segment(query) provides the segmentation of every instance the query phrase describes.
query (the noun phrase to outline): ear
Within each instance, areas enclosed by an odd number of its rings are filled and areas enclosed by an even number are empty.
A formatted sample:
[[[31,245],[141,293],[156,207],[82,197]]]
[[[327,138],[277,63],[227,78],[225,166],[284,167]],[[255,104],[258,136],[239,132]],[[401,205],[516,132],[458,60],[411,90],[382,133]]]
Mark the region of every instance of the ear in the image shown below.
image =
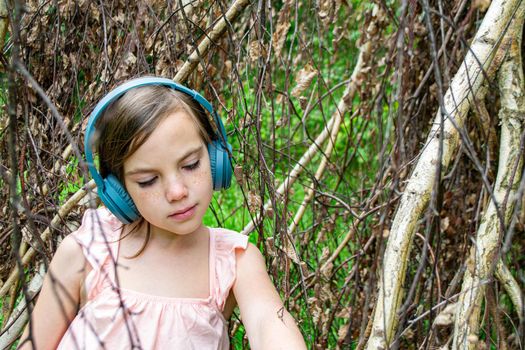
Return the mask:
[[[229,154],[227,149],[225,149],[223,145],[220,141],[216,140],[208,144],[208,151],[210,159],[211,171],[212,178],[213,184],[213,189],[216,190],[226,189],[230,187],[231,183],[232,174],[231,165]],[[228,144],[228,148],[231,149],[231,145]]]
[[[140,214],[137,209],[131,197],[118,179],[112,173],[108,177],[103,180],[104,184],[102,189],[99,188],[99,196],[108,209],[122,222],[126,224],[130,224],[140,218]]]

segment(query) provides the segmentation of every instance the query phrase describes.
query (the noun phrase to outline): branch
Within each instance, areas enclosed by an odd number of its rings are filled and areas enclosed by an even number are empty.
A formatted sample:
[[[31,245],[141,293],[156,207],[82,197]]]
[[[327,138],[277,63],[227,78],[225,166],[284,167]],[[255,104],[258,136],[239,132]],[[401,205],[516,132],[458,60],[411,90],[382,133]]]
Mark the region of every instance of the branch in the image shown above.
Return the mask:
[[[8,29],[9,21],[9,15],[6,0],[0,0],[0,53],[3,52],[4,46],[5,44],[4,39],[6,35]]]
[[[495,0],[491,4],[466,56],[444,97],[444,103],[434,119],[434,123],[420,157],[404,191],[399,207],[394,218],[386,248],[383,263],[382,279],[380,283],[371,336],[367,345],[368,349],[386,348],[391,342],[397,327],[397,311],[403,298],[402,288],[406,273],[408,256],[411,248],[417,222],[423,211],[427,207],[436,178],[436,168],[441,162],[442,170],[446,170],[459,143],[459,130],[463,128],[467,113],[476,95],[486,76],[490,78],[494,71],[487,68],[495,65],[494,59],[498,50],[505,47],[500,39],[508,25],[519,1],[515,0],[509,1]],[[444,129],[440,130],[442,114],[446,117],[444,121]],[[437,156],[442,141],[442,156],[439,160]]]
[[[274,193],[278,196],[288,192],[290,187],[291,187],[306,166],[311,160],[317,152],[322,144],[325,142],[334,123],[334,119],[332,118],[327,122],[326,126],[321,133],[317,137],[293,168],[285,180]],[[262,214],[259,213],[245,226],[241,233],[246,235],[253,231],[256,224],[259,224],[262,218]],[[263,208],[262,213],[265,213],[271,206],[271,201],[268,199]]]
[[[518,314],[519,319],[522,323],[524,321],[523,312],[522,314],[523,306],[522,292],[520,287],[505,264],[500,260],[497,265],[495,272],[496,276],[503,286],[512,301],[516,310]]]
[[[58,211],[48,226],[41,235],[40,238],[44,241],[48,239],[51,233],[51,228],[56,227],[61,220],[68,215],[70,211],[74,208],[77,203],[96,187],[93,179],[81,189],[74,194]],[[8,292],[11,285],[15,282],[18,275],[18,270],[15,266],[8,278],[0,290],[0,298],[4,296]],[[36,251],[31,247],[25,254],[22,259],[23,266],[27,266],[33,257]]]
[[[226,12],[225,17],[222,17],[215,25],[198,46],[190,55],[182,67],[177,73],[173,80],[177,82],[184,82],[195,68],[201,59],[202,56],[207,53],[212,43],[220,37],[226,29],[227,24],[235,20],[244,8],[250,3],[249,0],[236,0],[231,6],[229,10]]]
[[[515,194],[522,175],[522,167],[523,161],[520,149],[520,141],[525,122],[525,95],[521,56],[521,37],[523,20],[525,13],[525,3],[522,3],[515,19],[515,23],[507,35],[514,38],[507,56],[500,69],[498,76],[498,81],[501,94],[501,107],[499,113],[501,128],[499,161],[494,194],[497,203],[491,201],[482,218],[471,253],[464,278],[455,320],[453,349],[476,349],[477,343],[482,302],[485,292],[485,286],[483,282],[491,279],[496,264],[504,230],[497,216],[498,207],[503,209],[504,225],[508,225],[515,203]]]
[[[358,61],[349,81],[342,98],[338,103],[336,111],[328,121],[325,128],[316,138],[291,171],[289,175],[276,191],[276,195],[282,195],[288,192],[291,187],[306,166],[319,150],[322,145],[330,135],[332,141],[337,133],[335,126],[341,122],[342,115],[348,111],[349,105],[351,105],[353,96],[357,87],[355,80],[358,74],[363,68],[363,62],[364,56],[370,52],[372,46],[370,43],[366,43],[361,46]],[[256,224],[259,224],[262,218],[262,213],[265,213],[271,206],[271,202],[269,199],[265,204],[261,213],[257,214],[244,228],[241,233],[246,235],[250,233],[254,228]],[[319,179],[324,170],[324,165],[320,165],[316,173],[316,179]],[[292,224],[287,232],[293,232],[296,225]],[[294,223],[298,223],[297,216],[294,219]],[[328,152],[326,157],[328,158],[332,150]],[[329,145],[326,150],[334,147]],[[305,201],[307,196],[305,194]]]
[[[320,180],[325,169],[329,158],[333,150],[335,141],[337,137],[344,114],[350,109],[358,85],[356,80],[358,75],[364,67],[364,57],[369,56],[372,46],[370,43],[366,43],[361,46],[357,62],[352,74],[349,82],[343,94],[342,98],[339,102],[335,111],[331,119],[334,119],[334,123],[331,129],[330,138],[329,142],[324,151],[325,156],[323,158],[314,176],[315,179],[307,189],[303,200],[293,220],[288,229],[288,233],[292,234],[302,218],[314,194],[315,183]]]
[[[25,299],[22,299],[7,322],[5,324],[3,331],[0,335],[0,349],[6,349],[10,347],[18,337],[29,319],[28,308],[27,310]],[[43,283],[45,272],[44,264],[41,264],[37,273],[28,285],[28,295],[30,299],[34,298],[41,288]]]

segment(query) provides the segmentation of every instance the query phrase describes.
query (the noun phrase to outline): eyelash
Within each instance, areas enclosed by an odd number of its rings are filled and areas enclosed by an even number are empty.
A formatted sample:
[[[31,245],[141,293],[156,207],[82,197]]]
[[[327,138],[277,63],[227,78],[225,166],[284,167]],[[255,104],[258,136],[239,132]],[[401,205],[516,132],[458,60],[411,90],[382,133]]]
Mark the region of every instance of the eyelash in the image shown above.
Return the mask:
[[[151,179],[143,182],[137,182],[138,186],[142,188],[147,187],[153,184],[155,181],[157,177],[155,177]]]
[[[157,178],[156,176],[151,179],[143,182],[137,182],[139,186],[139,187],[144,188],[153,185]],[[200,160],[197,160],[197,161],[193,163],[183,167],[183,169],[190,171],[196,170],[200,165]]]
[[[183,168],[191,171],[197,169],[200,165],[200,160],[197,160],[197,161],[184,167]]]

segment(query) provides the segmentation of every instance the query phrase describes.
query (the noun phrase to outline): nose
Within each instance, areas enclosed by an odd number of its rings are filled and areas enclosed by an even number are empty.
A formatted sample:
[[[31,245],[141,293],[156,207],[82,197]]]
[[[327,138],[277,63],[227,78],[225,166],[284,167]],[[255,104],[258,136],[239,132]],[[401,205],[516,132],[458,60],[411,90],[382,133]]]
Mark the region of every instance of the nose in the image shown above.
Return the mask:
[[[180,200],[184,198],[188,195],[188,189],[186,185],[182,180],[183,179],[177,178],[179,179],[173,179],[168,182],[165,187],[165,196],[167,201],[170,202],[176,201]]]

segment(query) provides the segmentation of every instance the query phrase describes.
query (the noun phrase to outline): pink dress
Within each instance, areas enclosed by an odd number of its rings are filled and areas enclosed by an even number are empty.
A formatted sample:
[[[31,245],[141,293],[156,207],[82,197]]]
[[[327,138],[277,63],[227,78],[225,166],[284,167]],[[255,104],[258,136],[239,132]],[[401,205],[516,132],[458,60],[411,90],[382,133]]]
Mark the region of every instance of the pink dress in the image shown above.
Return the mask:
[[[210,255],[209,259],[210,283],[210,294],[208,298],[173,298],[150,295],[117,287],[115,280],[115,259],[118,255],[120,233],[122,224],[105,208],[86,211],[81,227],[72,235],[81,246],[86,259],[93,268],[87,275],[85,283],[87,295],[87,302],[79,311],[61,340],[58,349],[107,349],[111,350],[126,349],[229,349],[228,322],[222,315],[227,297],[236,277],[235,248],[246,249],[248,241],[246,236],[224,229],[210,228]]]

